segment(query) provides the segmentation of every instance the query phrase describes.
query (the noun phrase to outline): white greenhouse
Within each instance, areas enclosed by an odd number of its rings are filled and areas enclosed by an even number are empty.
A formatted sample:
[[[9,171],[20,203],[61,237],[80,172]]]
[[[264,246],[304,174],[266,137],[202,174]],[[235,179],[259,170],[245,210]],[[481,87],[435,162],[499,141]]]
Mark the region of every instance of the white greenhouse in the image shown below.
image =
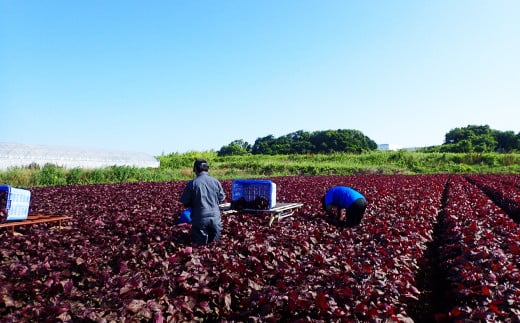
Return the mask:
[[[114,151],[97,149],[77,148],[9,143],[0,143],[0,170],[4,170],[15,167],[26,167],[32,164],[37,164],[41,167],[48,163],[69,169],[78,167],[88,169],[101,168],[113,166],[127,166],[143,168],[151,167],[155,168],[159,167],[159,161],[152,156],[145,153]]]

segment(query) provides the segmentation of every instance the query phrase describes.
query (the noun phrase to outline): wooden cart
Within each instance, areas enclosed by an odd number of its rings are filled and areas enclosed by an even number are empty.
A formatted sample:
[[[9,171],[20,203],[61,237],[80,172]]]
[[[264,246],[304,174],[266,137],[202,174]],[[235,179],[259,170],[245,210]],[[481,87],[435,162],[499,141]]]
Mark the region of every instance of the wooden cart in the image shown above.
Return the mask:
[[[223,214],[228,214],[240,212],[257,213],[264,213],[270,215],[269,226],[271,226],[274,221],[279,221],[284,218],[291,216],[295,213],[296,210],[303,206],[303,203],[276,203],[274,207],[265,210],[257,209],[245,209],[237,210],[231,209],[231,203],[225,203],[219,205],[220,209]]]
[[[13,235],[15,234],[15,227],[20,226],[35,224],[39,223],[58,222],[58,226],[61,230],[62,226],[62,221],[70,219],[72,218],[69,216],[55,216],[35,214],[36,215],[29,215],[26,220],[18,221],[11,221],[0,224],[0,228],[10,228]]]

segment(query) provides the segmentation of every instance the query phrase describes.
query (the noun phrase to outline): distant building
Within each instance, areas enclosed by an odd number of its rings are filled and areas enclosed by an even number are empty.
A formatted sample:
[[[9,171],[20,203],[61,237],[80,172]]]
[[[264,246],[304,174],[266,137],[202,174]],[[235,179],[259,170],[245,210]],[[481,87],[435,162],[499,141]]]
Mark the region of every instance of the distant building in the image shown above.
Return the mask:
[[[76,148],[38,145],[34,145],[10,143],[0,143],[0,170],[4,170],[14,167],[26,167],[32,164],[36,164],[42,167],[46,164],[52,164],[69,169],[78,167],[79,168],[93,169],[114,166],[127,166],[143,168],[151,167],[155,168],[159,167],[160,163],[156,158],[150,155],[143,153],[116,151],[85,148]]]
[[[378,150],[389,151],[394,151],[398,150],[403,149],[402,147],[397,145],[391,144],[378,144]]]

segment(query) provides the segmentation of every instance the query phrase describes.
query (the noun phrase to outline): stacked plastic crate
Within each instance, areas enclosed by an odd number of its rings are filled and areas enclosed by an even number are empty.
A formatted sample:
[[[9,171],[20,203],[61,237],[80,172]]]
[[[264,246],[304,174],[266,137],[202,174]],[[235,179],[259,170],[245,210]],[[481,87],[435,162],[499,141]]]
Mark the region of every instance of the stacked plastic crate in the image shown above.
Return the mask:
[[[26,220],[28,216],[31,196],[31,192],[28,190],[17,188],[12,187],[8,185],[0,185],[0,213],[2,213],[2,218],[6,222],[11,221],[15,221]]]
[[[249,209],[256,210],[269,210],[276,205],[276,184],[269,180],[250,180],[241,179],[232,181],[232,196],[231,209],[240,210],[245,210]]]

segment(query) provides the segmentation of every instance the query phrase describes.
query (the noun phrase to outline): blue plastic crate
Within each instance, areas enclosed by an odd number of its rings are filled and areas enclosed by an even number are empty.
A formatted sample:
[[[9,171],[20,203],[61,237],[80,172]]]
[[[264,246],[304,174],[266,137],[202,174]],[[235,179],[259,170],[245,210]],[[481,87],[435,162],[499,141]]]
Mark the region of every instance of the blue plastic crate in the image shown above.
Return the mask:
[[[5,200],[5,205],[0,205],[1,208],[5,208],[7,211],[7,216],[6,221],[11,221],[26,220],[28,216],[31,194],[32,193],[28,190],[17,188],[12,187],[8,185],[0,185],[0,194],[4,196]]]
[[[276,204],[276,184],[269,180],[247,180],[241,179],[232,181],[232,196],[231,209],[254,209],[267,210],[273,208]]]

